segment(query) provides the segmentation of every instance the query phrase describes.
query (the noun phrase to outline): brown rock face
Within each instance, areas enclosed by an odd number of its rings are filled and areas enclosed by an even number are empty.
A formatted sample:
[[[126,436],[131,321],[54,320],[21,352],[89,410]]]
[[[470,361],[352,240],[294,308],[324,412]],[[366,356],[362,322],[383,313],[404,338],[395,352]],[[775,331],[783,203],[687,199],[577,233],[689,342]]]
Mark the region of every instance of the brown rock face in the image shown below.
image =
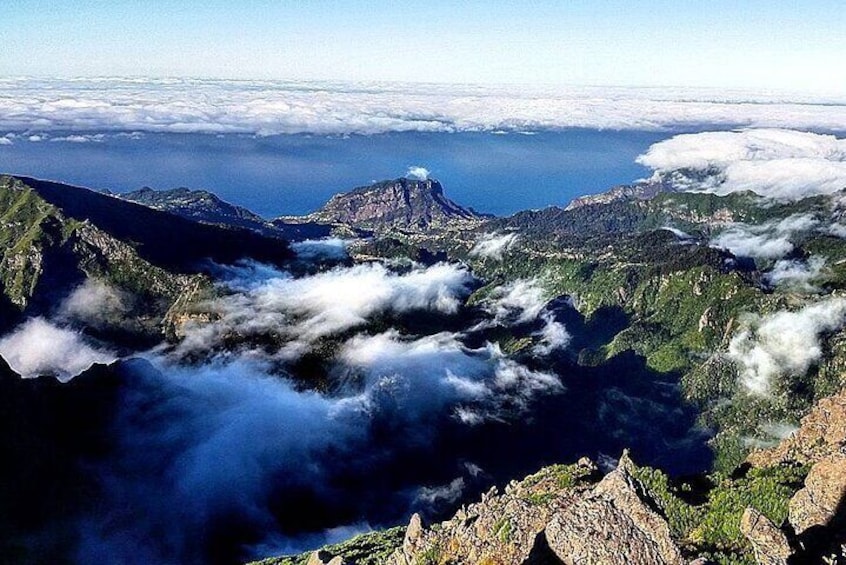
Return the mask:
[[[642,485],[630,475],[631,462],[625,453],[617,469],[608,475],[582,500],[554,517],[546,529],[546,537],[550,548],[564,564],[600,564],[615,565],[680,564],[684,562],[681,553],[671,538],[668,523],[647,505]]]
[[[397,228],[410,231],[419,231],[451,225],[474,225],[486,217],[457,204],[445,196],[441,184],[435,180],[417,180],[402,178],[355,189],[350,192],[333,196],[322,209],[306,217],[312,221],[327,223],[339,223],[377,231],[393,228]]]
[[[762,467],[786,462],[798,463],[811,466],[803,488],[797,492],[789,502],[788,519],[797,537],[797,552],[793,560],[798,563],[846,563],[846,498],[846,402],[846,389],[828,398],[821,400],[801,422],[800,428],[789,437],[773,448],[755,451],[748,458],[748,463]]]
[[[754,508],[748,507],[741,518],[740,530],[753,546],[756,562],[760,565],[787,565],[788,559],[792,553],[785,534],[772,523],[769,519]]]
[[[306,565],[346,565],[346,562],[342,558],[338,556],[333,558],[325,557],[318,550],[312,553],[307,562]],[[324,559],[328,559],[328,561],[324,561]]]
[[[805,486],[793,496],[789,504],[789,520],[797,534],[801,534],[813,526],[824,526],[830,523],[835,516],[837,510],[846,491],[846,455],[839,453],[827,457],[817,462],[811,469],[805,481]]]
[[[413,516],[408,527],[403,547],[396,551],[388,563],[392,565],[415,565],[423,563],[452,563],[470,565],[538,565],[558,562],[546,546],[543,532],[553,515],[574,503],[585,489],[574,477],[591,476],[597,470],[589,460],[583,460],[565,472],[558,468],[548,468],[519,482],[511,482],[501,494],[494,488],[482,496],[481,501],[460,509],[453,518],[431,529],[422,528],[419,517]]]

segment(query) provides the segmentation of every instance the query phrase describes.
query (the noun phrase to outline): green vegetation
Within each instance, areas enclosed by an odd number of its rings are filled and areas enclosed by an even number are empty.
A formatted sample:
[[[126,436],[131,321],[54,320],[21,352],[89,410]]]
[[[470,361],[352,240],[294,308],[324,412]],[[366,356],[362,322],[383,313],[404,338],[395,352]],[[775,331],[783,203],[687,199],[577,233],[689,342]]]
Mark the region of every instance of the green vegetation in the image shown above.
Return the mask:
[[[509,517],[504,517],[495,523],[493,530],[494,535],[503,543],[508,543],[512,537],[514,529],[514,526]]]
[[[674,539],[685,540],[701,521],[702,517],[702,510],[684,502],[680,495],[680,491],[691,490],[690,485],[683,484],[679,487],[671,484],[667,475],[660,470],[647,467],[637,467],[633,473],[634,477],[641,481],[650,496],[655,502],[660,510],[667,520]]]
[[[668,522],[673,537],[692,555],[705,555],[722,564],[754,564],[751,553],[751,547],[740,531],[740,523],[743,513],[748,506],[758,510],[779,526],[786,520],[789,500],[802,485],[808,469],[802,466],[785,464],[771,467],[750,469],[744,475],[737,477],[716,474],[711,477],[710,486],[674,483],[660,470],[644,467],[635,468],[633,474],[642,484]],[[702,502],[689,502],[705,498]]]
[[[112,237],[89,223],[68,217],[58,208],[50,204],[29,186],[11,177],[0,177],[0,307],[7,304],[18,313],[25,312],[33,304],[46,297],[69,292],[86,277],[100,280],[135,295],[135,311],[129,314],[139,321],[138,330],[157,337],[162,330],[156,324],[177,300],[211,285],[204,277],[174,274],[143,259],[131,244]],[[43,282],[50,280],[49,289]]]
[[[806,467],[785,465],[758,469],[751,469],[746,476],[739,479],[721,478],[710,492],[702,521],[690,536],[703,546],[720,551],[749,551],[749,545],[739,528],[741,516],[747,507],[752,507],[760,511],[777,525],[783,524],[787,517],[789,499],[801,486],[807,471]]]
[[[545,467],[537,473],[526,478],[522,483],[525,488],[531,488],[544,483],[551,483],[551,487],[558,491],[575,487],[589,482],[594,478],[591,469],[585,466],[577,464],[558,464]]]
[[[361,534],[344,542],[327,546],[320,550],[331,556],[340,556],[348,562],[352,562],[358,565],[382,565],[394,551],[401,546],[405,531],[404,527],[396,527],[384,531]],[[300,555],[265,559],[253,565],[305,565],[310,557],[311,551]],[[434,547],[426,555],[425,560],[420,564],[439,564],[440,551]]]
[[[419,555],[416,560],[415,565],[446,565],[448,562],[444,559],[443,551],[439,545],[435,544],[428,548]]]

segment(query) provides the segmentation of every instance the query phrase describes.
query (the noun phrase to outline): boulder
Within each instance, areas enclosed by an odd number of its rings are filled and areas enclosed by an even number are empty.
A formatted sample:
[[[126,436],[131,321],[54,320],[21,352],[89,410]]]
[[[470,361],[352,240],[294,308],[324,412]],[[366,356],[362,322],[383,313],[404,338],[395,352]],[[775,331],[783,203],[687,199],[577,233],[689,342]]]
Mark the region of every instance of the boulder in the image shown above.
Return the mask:
[[[789,504],[789,520],[798,536],[813,526],[826,526],[833,520],[846,491],[846,455],[838,453],[820,460],[812,467],[805,481],[805,486],[793,496]]]
[[[677,564],[684,563],[681,553],[671,537],[669,526],[664,518],[655,511],[642,486],[631,474],[633,464],[625,451],[616,470],[608,474],[598,485],[579,502],[553,517],[546,529],[546,538],[550,548],[564,564],[640,565]]]
[[[760,565],[787,565],[792,552],[784,533],[774,525],[772,521],[754,508],[748,507],[741,518],[740,529],[743,534],[749,541],[753,547],[756,562]]]

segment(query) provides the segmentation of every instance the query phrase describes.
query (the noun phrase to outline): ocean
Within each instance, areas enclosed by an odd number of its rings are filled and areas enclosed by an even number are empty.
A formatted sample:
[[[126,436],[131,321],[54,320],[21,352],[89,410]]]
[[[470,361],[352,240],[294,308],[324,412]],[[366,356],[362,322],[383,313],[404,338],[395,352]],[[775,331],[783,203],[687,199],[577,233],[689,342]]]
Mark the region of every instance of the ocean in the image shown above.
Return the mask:
[[[652,144],[679,132],[567,129],[528,133],[490,133],[470,132],[448,133],[405,132],[335,136],[168,133],[62,135],[55,132],[49,137],[18,137],[13,144],[0,145],[0,171],[50,179],[95,188],[123,192],[146,186],[160,189],[182,187],[210,190],[224,199],[269,218],[287,214],[303,214],[317,209],[333,194],[376,181],[403,176],[411,165],[424,167],[444,185],[447,195],[461,204],[502,216],[519,210],[566,204],[574,197],[597,192],[647,176],[650,172],[634,160]]]

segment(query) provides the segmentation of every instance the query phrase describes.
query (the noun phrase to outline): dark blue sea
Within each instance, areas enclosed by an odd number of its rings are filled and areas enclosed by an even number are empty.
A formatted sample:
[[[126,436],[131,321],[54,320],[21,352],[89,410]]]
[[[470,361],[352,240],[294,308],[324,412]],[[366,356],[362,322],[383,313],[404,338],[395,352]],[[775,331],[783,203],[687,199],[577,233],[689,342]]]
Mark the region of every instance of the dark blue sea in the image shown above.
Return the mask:
[[[118,192],[149,186],[162,189],[183,186],[210,190],[227,200],[246,207],[266,217],[305,213],[316,209],[333,194],[378,180],[403,176],[410,165],[426,167],[443,184],[450,198],[481,211],[502,215],[524,209],[567,204],[572,198],[647,176],[650,172],[633,161],[652,144],[677,132],[604,131],[575,129],[527,134],[463,133],[391,133],[367,136],[339,136],[287,135],[264,137],[241,135],[176,134],[106,135],[99,141],[78,142],[19,138],[11,145],[0,145],[0,170]]]

